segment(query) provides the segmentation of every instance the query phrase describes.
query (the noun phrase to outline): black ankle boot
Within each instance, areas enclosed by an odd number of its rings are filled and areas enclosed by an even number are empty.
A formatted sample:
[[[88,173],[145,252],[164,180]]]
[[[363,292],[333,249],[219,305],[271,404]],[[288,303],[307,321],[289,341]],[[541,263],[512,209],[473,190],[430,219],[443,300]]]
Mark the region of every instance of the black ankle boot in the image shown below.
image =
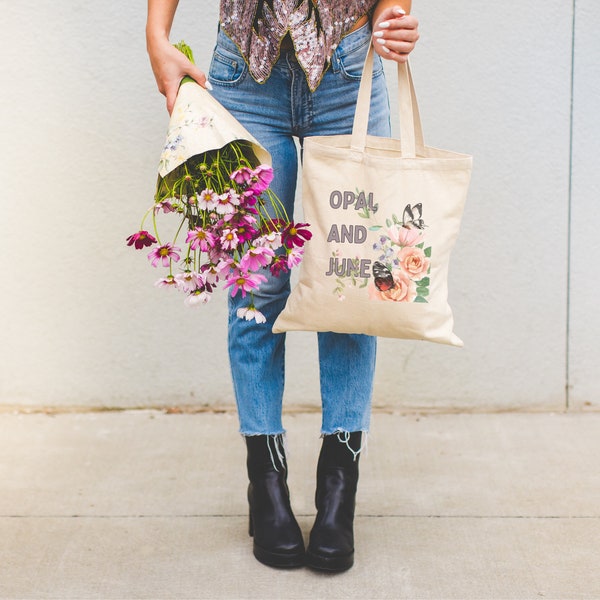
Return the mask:
[[[317,486],[315,498],[317,513],[306,554],[306,565],[312,568],[324,571],[344,571],[352,567],[354,560],[353,524],[355,507],[355,498],[358,480],[358,462],[362,436],[361,432],[354,432],[350,434],[342,433],[324,436],[317,468]]]
[[[248,495],[250,514],[249,533],[253,538],[253,554],[262,563],[273,567],[286,568],[301,567],[304,563],[304,544],[301,531],[291,509],[287,482],[287,466],[284,453],[282,435],[245,436],[247,448],[247,464],[249,480]]]

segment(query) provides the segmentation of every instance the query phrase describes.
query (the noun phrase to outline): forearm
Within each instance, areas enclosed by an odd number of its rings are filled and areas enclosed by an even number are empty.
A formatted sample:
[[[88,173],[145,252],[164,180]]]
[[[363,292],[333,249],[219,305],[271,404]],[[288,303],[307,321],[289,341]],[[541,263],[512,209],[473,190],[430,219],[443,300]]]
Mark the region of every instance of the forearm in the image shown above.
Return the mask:
[[[148,8],[146,28],[146,36],[148,49],[156,42],[168,40],[175,14],[178,4],[178,0],[148,0]]]

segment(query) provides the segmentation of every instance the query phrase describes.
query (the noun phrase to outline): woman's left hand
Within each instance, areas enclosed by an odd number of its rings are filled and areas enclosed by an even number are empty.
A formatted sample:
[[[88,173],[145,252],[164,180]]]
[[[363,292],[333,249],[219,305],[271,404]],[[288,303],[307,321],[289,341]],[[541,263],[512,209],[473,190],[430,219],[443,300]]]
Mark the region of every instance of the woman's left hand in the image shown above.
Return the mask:
[[[406,14],[400,6],[394,6],[383,10],[373,22],[373,43],[375,50],[381,57],[399,62],[407,62],[409,54],[414,48],[419,38],[418,21],[414,16]]]

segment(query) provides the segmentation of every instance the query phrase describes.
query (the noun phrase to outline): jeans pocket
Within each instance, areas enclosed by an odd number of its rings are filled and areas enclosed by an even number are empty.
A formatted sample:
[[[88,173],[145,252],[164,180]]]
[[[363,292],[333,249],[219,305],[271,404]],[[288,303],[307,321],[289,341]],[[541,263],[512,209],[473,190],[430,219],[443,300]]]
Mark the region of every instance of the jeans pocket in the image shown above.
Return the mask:
[[[365,25],[344,37],[335,51],[336,58],[341,72],[346,79],[353,81],[360,80],[362,74],[364,63],[371,41],[371,29],[369,25]],[[374,54],[374,64],[373,77],[383,74],[383,66],[380,55]]]
[[[237,85],[243,81],[247,72],[247,66],[244,59],[237,49],[233,50],[230,46],[234,46],[232,42],[224,43],[220,43],[222,34],[221,33],[213,54],[209,70],[209,81],[218,85],[231,86]]]

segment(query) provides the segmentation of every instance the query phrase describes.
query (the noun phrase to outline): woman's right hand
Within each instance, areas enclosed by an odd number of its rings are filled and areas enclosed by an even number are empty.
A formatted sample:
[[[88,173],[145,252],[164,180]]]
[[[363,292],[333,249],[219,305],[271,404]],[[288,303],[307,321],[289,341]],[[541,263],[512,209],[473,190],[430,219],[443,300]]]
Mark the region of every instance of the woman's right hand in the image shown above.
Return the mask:
[[[158,89],[166,98],[167,110],[171,115],[181,80],[188,75],[201,86],[211,88],[204,73],[188,60],[186,56],[171,44],[167,38],[148,40],[147,47],[153,72],[157,83]]]

